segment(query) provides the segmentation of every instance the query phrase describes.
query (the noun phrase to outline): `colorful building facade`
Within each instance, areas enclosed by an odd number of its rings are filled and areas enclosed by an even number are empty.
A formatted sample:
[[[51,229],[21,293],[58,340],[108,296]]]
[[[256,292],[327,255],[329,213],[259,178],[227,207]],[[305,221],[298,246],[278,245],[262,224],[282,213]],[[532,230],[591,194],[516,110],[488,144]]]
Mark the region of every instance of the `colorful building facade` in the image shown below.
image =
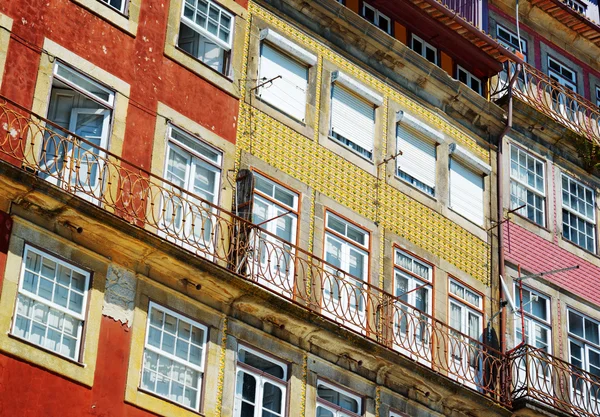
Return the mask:
[[[593,38],[594,4],[559,6],[588,29],[558,18],[546,2],[522,5],[518,31],[512,4],[423,0],[393,1],[201,0],[54,0],[47,2],[12,1],[0,7],[0,415],[39,416],[363,416],[420,416],[599,415],[595,359],[597,339],[595,172],[598,126],[593,98],[596,67]],[[566,45],[574,29],[583,38]]]

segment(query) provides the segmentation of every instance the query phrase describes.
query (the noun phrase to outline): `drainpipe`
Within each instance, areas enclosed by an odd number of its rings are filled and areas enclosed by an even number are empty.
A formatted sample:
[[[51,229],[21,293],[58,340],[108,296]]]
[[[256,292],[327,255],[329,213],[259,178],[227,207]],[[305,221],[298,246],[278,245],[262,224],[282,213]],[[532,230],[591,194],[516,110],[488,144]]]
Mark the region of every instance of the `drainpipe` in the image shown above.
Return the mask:
[[[499,275],[505,278],[505,263],[503,225],[503,138],[511,131],[513,123],[513,86],[516,81],[521,68],[521,64],[516,64],[516,70],[509,83],[507,92],[508,96],[508,113],[506,126],[498,138],[497,153],[497,202],[498,240],[498,249]],[[506,352],[506,309],[499,305],[501,313],[500,320],[500,350],[504,355]],[[507,376],[504,372],[501,377],[502,393],[508,396],[507,383]],[[502,285],[499,285],[499,298],[500,304],[505,297]],[[509,64],[509,76],[510,74],[510,62]]]

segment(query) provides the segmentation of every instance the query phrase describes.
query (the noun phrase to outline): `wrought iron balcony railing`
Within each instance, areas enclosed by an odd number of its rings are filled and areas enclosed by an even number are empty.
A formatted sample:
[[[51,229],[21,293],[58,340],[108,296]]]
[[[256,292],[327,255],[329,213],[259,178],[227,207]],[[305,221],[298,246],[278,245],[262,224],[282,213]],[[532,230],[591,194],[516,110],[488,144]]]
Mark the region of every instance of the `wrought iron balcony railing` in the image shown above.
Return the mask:
[[[514,402],[521,399],[534,401],[560,410],[565,413],[577,416],[594,417],[600,416],[600,373],[592,373],[552,356],[541,350],[528,345],[522,345],[507,353],[507,359],[511,366],[512,381],[511,386],[511,395]]]
[[[309,252],[287,242],[251,223],[151,173],[139,168],[13,103],[4,99],[0,103],[0,159],[48,181],[68,193],[81,198],[196,255],[215,263],[281,297],[440,374],[509,408],[514,399],[528,398],[554,406],[578,416],[599,415],[595,400],[599,395],[597,377],[526,346],[504,355],[481,342],[457,331],[441,321],[410,306],[397,297],[346,273]]]
[[[352,276],[308,252],[279,238],[255,225],[180,188],[166,180],[126,162],[117,156],[5,99],[0,105],[0,158],[52,183],[66,192],[88,201],[197,255],[205,258],[274,293],[385,347],[408,357],[432,370],[506,405],[510,399],[502,397],[501,380],[506,364],[503,356],[479,341],[452,329],[444,323],[415,309],[398,298]]]
[[[567,87],[558,83],[547,75],[527,64],[522,64],[519,72],[517,74],[517,64],[509,60],[505,65],[505,70],[491,81],[490,94],[493,100],[501,98],[507,94],[509,82],[516,73],[517,75],[513,88],[513,96],[587,140],[595,146],[600,145],[600,109],[596,105]]]

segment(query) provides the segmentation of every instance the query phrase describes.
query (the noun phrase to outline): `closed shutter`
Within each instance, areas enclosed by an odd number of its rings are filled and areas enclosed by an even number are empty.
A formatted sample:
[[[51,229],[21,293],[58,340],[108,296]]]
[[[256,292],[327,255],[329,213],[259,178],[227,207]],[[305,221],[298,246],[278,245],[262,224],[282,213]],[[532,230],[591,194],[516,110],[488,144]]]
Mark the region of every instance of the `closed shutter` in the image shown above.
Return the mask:
[[[304,121],[306,110],[306,99],[308,68],[304,65],[267,44],[263,42],[259,67],[259,83],[281,76],[281,77],[259,89],[259,97],[279,110],[300,121]]]
[[[406,173],[421,182],[430,187],[435,188],[436,172],[436,143],[420,136],[410,129],[404,126],[398,125],[397,130],[397,146],[399,151],[403,152],[397,159],[398,169]]]
[[[331,115],[331,130],[337,134],[350,141],[369,152],[373,151],[375,117],[375,108],[373,104],[362,99],[336,84],[333,85]]]
[[[450,205],[452,209],[478,225],[484,225],[483,187],[483,176],[473,171],[454,159],[450,159]]]

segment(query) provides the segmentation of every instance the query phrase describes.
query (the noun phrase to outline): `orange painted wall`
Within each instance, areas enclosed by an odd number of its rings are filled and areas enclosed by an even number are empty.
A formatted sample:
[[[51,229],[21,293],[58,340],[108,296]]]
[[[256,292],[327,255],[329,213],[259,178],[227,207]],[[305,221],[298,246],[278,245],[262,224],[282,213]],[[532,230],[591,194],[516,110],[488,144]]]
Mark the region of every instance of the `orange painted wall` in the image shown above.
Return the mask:
[[[452,58],[448,55],[442,51],[441,54],[441,68],[445,70],[449,75],[453,77],[454,75],[454,63]]]

